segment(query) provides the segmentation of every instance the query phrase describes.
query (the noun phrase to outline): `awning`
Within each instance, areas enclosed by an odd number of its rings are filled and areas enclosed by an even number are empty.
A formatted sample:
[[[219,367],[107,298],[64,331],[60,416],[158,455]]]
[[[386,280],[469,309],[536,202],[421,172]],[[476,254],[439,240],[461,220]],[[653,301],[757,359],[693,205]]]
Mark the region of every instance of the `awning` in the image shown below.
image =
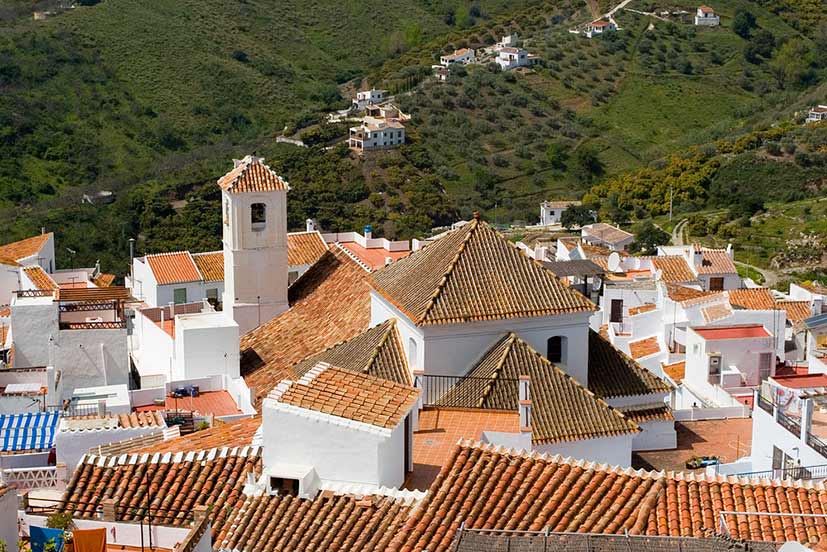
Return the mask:
[[[30,450],[46,450],[52,448],[60,414],[56,412],[44,412],[4,415],[0,415],[0,452],[14,452]]]

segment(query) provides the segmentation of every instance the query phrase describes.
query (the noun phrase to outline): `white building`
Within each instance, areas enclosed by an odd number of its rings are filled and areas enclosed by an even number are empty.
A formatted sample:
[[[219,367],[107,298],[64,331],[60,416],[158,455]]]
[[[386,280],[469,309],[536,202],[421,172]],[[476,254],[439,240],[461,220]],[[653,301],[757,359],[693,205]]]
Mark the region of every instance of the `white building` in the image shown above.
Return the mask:
[[[500,41],[495,44],[494,49],[496,51],[509,47],[516,47],[518,43],[519,38],[517,33],[513,33],[502,37]]]
[[[18,543],[19,539],[18,532],[18,498],[14,487],[10,487],[3,483],[0,483],[0,542],[5,543],[7,552],[18,552]]]
[[[473,63],[476,59],[474,50],[469,48],[463,48],[454,51],[452,54],[445,55],[440,57],[440,63],[446,67],[454,63],[468,64]]]
[[[45,233],[30,238],[0,246],[0,305],[7,305],[11,303],[13,292],[22,289],[38,289],[34,286],[22,287],[28,283],[22,279],[24,275],[23,268],[38,266],[46,273],[50,273],[55,269],[54,254],[54,237],[52,233]]]
[[[234,160],[235,168],[217,181],[222,191],[224,278],[225,286],[223,308],[234,317],[241,335],[268,321],[288,308],[287,290],[288,286],[288,263],[286,198],[289,184],[265,165],[263,159],[248,155],[240,160]]]
[[[379,119],[370,117],[366,117],[360,126],[350,128],[349,147],[358,151],[362,151],[393,148],[401,145],[405,143],[405,127],[401,121],[393,119]]]
[[[450,68],[446,66],[440,65],[432,65],[432,69],[433,73],[435,79],[441,82],[446,82],[450,74]]]
[[[742,288],[742,282],[734,262],[734,254],[731,244],[725,249],[716,249],[703,247],[697,244],[682,246],[658,246],[658,256],[672,256],[683,255],[689,267],[695,275],[698,283],[703,290],[718,291]]]
[[[171,304],[182,304],[207,300],[218,306],[221,302],[224,290],[224,282],[223,251],[192,254],[188,251],[154,254],[133,258],[132,276],[127,278],[127,286],[131,288],[134,296],[152,307],[165,306]]]
[[[501,70],[508,70],[520,67],[530,65],[529,55],[527,51],[521,48],[511,47],[503,47],[497,52],[497,56],[495,62],[500,66]]]
[[[818,105],[813,107],[808,111],[808,115],[806,121],[808,123],[812,123],[819,122],[827,120],[827,105]]]
[[[359,485],[371,488],[402,487],[407,472],[413,469],[412,443],[413,431],[410,415],[415,406],[419,392],[411,387],[319,362],[299,379],[281,381],[263,403],[263,457],[269,490],[312,498],[321,486],[340,485]]]
[[[720,18],[710,6],[703,5],[698,7],[694,20],[695,26],[718,26],[720,23]]]
[[[621,229],[606,223],[595,223],[581,227],[581,236],[582,240],[588,243],[608,248],[612,251],[626,251],[634,240],[635,235]]]
[[[376,104],[384,102],[388,96],[387,90],[373,89],[363,91],[358,91],[352,105],[353,110],[358,111],[362,110],[370,104]]]
[[[607,32],[616,31],[618,27],[615,21],[611,19],[599,19],[594,21],[593,21],[587,25],[584,33],[589,39]]]
[[[576,201],[544,201],[540,206],[540,226],[546,226],[560,224],[563,214],[569,207],[576,206],[580,206],[582,202]]]

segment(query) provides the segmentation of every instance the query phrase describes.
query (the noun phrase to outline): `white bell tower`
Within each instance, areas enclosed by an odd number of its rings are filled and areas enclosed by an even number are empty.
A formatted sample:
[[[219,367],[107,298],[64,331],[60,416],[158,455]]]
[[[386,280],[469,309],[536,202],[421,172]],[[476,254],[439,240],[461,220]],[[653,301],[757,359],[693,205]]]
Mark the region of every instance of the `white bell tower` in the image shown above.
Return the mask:
[[[234,169],[217,181],[222,193],[223,243],[225,286],[223,301],[225,311],[232,315],[242,335],[270,320],[288,308],[287,193],[290,185],[263,163],[263,159],[248,155],[243,160],[234,160]]]

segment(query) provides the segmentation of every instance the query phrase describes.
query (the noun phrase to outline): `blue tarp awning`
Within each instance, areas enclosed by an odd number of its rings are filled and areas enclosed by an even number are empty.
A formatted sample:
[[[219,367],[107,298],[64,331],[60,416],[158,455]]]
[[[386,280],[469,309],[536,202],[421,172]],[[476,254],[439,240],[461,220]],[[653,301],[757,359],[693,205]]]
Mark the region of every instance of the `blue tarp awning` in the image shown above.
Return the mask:
[[[19,414],[0,414],[0,452],[11,452],[52,448],[59,418],[59,412],[42,412]]]

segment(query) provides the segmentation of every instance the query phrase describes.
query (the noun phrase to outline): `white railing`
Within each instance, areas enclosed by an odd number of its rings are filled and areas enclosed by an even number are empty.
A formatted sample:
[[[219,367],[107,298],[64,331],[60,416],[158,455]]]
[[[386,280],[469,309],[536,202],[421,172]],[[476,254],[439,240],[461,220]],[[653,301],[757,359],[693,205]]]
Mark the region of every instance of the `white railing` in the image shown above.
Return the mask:
[[[57,467],[51,466],[49,467],[27,468],[11,468],[0,470],[0,478],[6,485],[14,485],[19,491],[35,489],[50,488],[61,488],[65,482],[59,480],[58,475]]]

